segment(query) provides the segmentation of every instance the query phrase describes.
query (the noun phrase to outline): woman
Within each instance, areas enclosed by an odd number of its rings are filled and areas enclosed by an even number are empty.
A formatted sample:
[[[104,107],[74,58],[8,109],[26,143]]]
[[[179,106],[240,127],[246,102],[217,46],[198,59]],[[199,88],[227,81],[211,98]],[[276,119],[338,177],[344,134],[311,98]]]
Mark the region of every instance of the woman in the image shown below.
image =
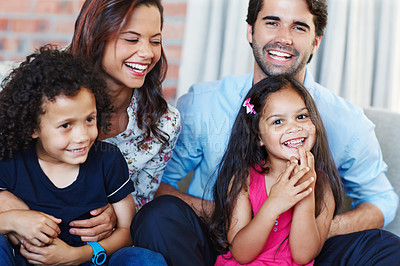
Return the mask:
[[[118,146],[123,154],[128,164],[131,179],[135,182],[135,189],[134,196],[137,210],[152,199],[161,179],[162,174],[171,154],[180,130],[180,123],[179,112],[173,107],[168,105],[163,97],[161,84],[165,77],[167,69],[167,62],[162,46],[163,8],[159,0],[95,0],[88,0],[84,3],[75,25],[75,30],[72,42],[69,48],[73,55],[86,58],[100,71],[106,80],[113,107],[116,112],[112,114],[109,134],[99,135],[100,139]]]

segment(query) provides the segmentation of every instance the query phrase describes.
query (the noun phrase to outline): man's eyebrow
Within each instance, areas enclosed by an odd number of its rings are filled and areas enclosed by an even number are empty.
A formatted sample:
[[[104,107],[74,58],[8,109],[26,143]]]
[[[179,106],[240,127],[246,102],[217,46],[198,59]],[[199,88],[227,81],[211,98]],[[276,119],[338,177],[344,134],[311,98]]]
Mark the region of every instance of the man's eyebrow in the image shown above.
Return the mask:
[[[310,26],[306,23],[299,21],[294,21],[293,23],[300,26],[307,27],[305,28],[310,29]]]
[[[276,16],[266,16],[261,19],[263,20],[271,20],[280,21],[280,18]]]

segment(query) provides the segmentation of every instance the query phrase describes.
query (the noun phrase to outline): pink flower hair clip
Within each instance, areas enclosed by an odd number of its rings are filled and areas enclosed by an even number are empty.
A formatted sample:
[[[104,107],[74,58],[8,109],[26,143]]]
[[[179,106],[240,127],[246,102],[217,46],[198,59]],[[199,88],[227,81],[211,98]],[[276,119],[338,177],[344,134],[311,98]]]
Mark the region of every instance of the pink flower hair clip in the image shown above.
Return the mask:
[[[246,107],[246,112],[247,114],[251,113],[252,114],[256,114],[255,110],[254,109],[254,105],[250,104],[250,102],[251,98],[248,98],[248,100],[247,98],[243,104],[243,107]]]

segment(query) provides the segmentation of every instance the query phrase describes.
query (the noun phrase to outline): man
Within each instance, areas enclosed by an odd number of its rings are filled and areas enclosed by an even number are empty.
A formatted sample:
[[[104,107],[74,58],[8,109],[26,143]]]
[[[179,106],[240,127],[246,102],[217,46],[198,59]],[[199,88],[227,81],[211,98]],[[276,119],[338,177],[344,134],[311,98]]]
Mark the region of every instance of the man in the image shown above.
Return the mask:
[[[317,104],[327,131],[332,154],[339,170],[347,195],[353,198],[352,210],[336,216],[332,222],[328,239],[315,264],[364,264],[389,263],[399,259],[399,238],[388,232],[370,228],[380,228],[393,220],[398,206],[398,197],[384,174],[387,167],[382,160],[382,154],[374,132],[373,125],[364,115],[361,108],[352,105],[316,83],[306,66],[314,53],[318,50],[327,21],[327,10],[326,1],[316,0],[250,0],[247,19],[248,24],[247,39],[252,47],[255,60],[253,73],[238,77],[226,77],[219,81],[193,85],[188,94],[181,97],[177,106],[182,116],[183,128],[172,158],[165,171],[157,196],[168,194],[182,199],[186,204],[176,198],[166,197],[157,198],[139,212],[133,226],[136,230],[135,243],[150,248],[154,248],[165,255],[168,263],[175,265],[184,265],[185,259],[182,253],[189,254],[187,260],[192,265],[213,264],[204,254],[213,254],[207,247],[206,235],[202,234],[202,223],[197,224],[197,216],[187,210],[189,204],[200,218],[212,207],[212,187],[215,181],[217,168],[226,147],[232,125],[245,95],[253,84],[270,75],[287,74],[294,75],[310,92]],[[189,171],[193,171],[193,177],[187,194],[177,191],[177,184]],[[177,233],[188,236],[186,240],[176,240]],[[146,222],[153,219],[152,229],[146,229]],[[191,247],[190,242],[197,250],[189,251]],[[197,226],[186,227],[188,222]],[[169,244],[163,244],[163,239]],[[381,252],[384,248],[386,253]]]

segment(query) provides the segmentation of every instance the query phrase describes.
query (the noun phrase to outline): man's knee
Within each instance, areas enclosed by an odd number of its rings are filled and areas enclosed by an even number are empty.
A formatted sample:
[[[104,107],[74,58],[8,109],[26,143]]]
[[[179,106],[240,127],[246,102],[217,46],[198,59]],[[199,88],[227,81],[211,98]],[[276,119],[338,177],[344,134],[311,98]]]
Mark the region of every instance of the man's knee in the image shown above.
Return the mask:
[[[134,219],[131,226],[131,230],[132,238],[134,238],[138,231],[155,232],[159,230],[168,231],[169,226],[173,227],[177,226],[176,222],[188,219],[188,216],[196,217],[190,206],[180,199],[174,196],[168,195],[165,195],[158,197],[148,203],[139,210]]]

